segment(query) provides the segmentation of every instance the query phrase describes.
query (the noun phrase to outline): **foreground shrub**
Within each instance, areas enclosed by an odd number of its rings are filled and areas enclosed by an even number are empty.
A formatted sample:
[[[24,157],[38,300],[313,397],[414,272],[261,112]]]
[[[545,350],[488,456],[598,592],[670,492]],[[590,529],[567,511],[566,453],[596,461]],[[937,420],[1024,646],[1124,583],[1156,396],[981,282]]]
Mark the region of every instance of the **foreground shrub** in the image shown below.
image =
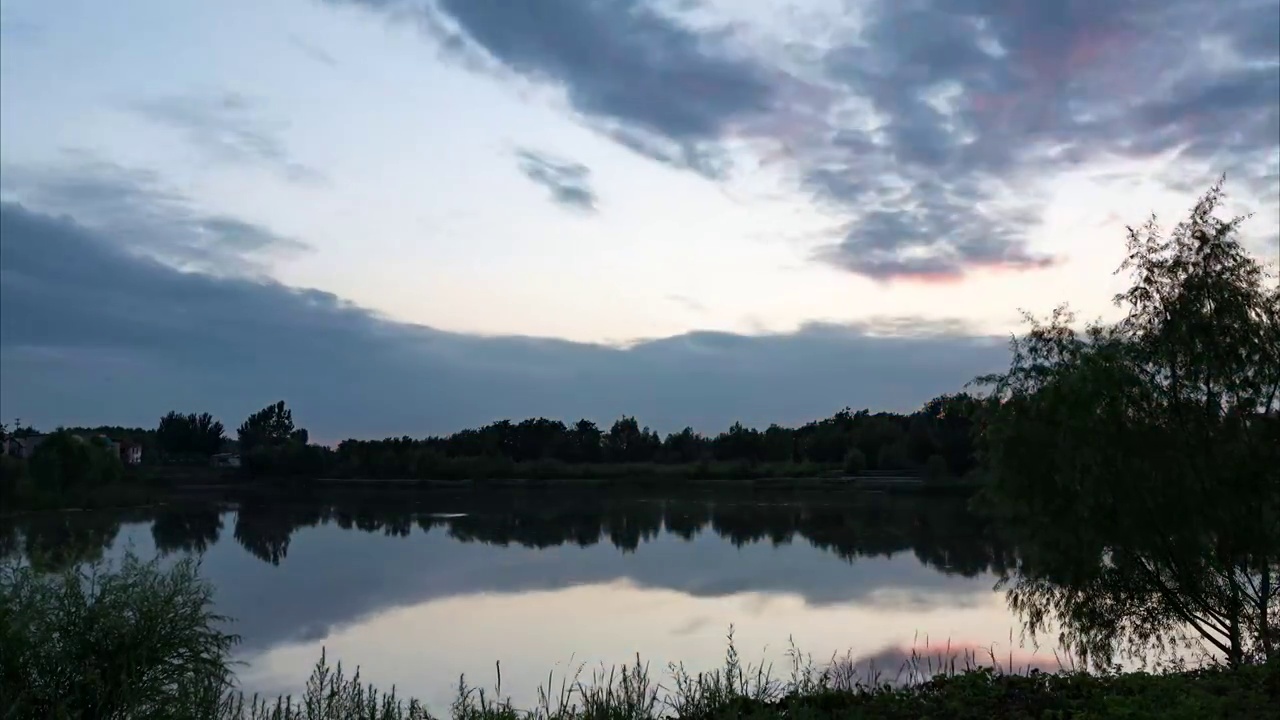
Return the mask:
[[[0,567],[0,694],[12,717],[64,718],[205,717],[200,709],[225,693],[231,679],[228,656],[236,638],[220,630],[226,621],[212,611],[212,588],[199,578],[196,563],[185,559],[167,570],[127,555],[115,568],[101,564],[56,575],[42,574],[30,567]]]

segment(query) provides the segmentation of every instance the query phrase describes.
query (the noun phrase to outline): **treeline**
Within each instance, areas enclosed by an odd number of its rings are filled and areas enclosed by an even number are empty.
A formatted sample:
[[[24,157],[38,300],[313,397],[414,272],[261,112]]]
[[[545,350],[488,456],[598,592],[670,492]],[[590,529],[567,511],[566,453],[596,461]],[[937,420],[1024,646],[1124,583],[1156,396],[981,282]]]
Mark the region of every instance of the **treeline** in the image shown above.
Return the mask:
[[[77,432],[62,428],[42,438],[34,453],[20,457],[10,453],[10,439],[25,439],[42,435],[33,428],[15,422],[15,430],[11,431],[0,424],[0,441],[6,452],[0,456],[0,507],[56,507],[81,503],[87,494],[109,487],[118,487],[126,473],[118,450],[105,440],[107,434],[94,431]]]
[[[518,422],[505,420],[445,436],[418,440],[406,437],[374,441],[347,440],[335,450],[333,471],[340,477],[425,477],[451,460],[486,457],[512,464],[550,461],[566,464],[626,464],[649,463],[683,465],[704,463],[801,464],[840,466],[854,474],[868,470],[893,471],[931,471],[956,476],[966,475],[975,465],[972,429],[978,400],[962,394],[939,397],[910,415],[843,410],[830,417],[792,429],[775,424],[761,431],[738,423],[716,435],[705,435],[688,428],[664,437],[630,417],[621,417],[604,430],[585,418],[571,425],[539,417]]]
[[[6,457],[0,468],[0,498],[17,494],[19,487],[28,477],[37,479],[41,488],[50,493],[60,493],[73,488],[80,487],[108,485],[119,481],[124,473],[119,454],[98,436],[77,435],[66,431],[59,431],[50,435],[37,449],[29,460],[21,461]]]
[[[292,411],[282,400],[252,414],[238,427],[234,441],[226,436],[223,424],[208,414],[170,412],[161,418],[156,428],[75,428],[69,432],[93,432],[141,444],[145,465],[205,464],[216,453],[239,453],[242,474],[248,477],[325,477],[355,479],[441,479],[610,477],[637,474],[680,474],[691,477],[785,475],[804,476],[836,471],[855,475],[866,471],[897,472],[938,477],[963,477],[975,469],[973,427],[980,400],[964,393],[937,397],[911,414],[842,410],[830,417],[793,428],[773,424],[762,430],[736,423],[719,434],[706,435],[689,428],[662,436],[630,415],[619,418],[605,428],[585,418],[571,424],[551,419],[502,420],[443,436],[386,438],[382,440],[345,440],[335,448],[310,444],[307,429],[295,426]]]
[[[642,465],[681,466],[687,475],[756,475],[764,465],[779,473],[791,468],[798,474],[812,474],[823,468],[857,474],[868,470],[959,477],[970,474],[976,466],[973,431],[979,400],[967,394],[939,396],[911,415],[844,409],[830,417],[792,429],[775,424],[761,431],[738,423],[716,435],[705,435],[688,428],[662,436],[630,415],[617,419],[606,429],[585,418],[572,424],[550,419],[502,420],[445,436],[388,438],[381,440],[344,440],[335,449],[307,444],[307,430],[294,427],[292,413],[281,401],[249,417],[238,433],[244,471],[247,475],[384,479],[447,479],[525,477],[580,477],[625,475]]]

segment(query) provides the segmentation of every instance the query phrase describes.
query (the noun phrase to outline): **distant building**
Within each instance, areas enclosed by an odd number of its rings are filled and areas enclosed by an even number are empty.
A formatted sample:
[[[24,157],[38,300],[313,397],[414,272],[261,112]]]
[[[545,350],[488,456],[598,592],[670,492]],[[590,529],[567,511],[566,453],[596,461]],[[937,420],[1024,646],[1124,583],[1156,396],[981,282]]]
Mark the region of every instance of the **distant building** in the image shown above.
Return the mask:
[[[91,435],[77,435],[81,439],[88,442],[95,442],[117,456],[124,465],[139,465],[142,461],[142,449],[141,445],[130,440],[116,440],[102,433]]]
[[[45,441],[49,436],[45,434],[39,434],[22,437],[11,437],[6,440],[7,449],[7,453],[16,458],[23,459],[29,459],[34,453],[37,447]]]
[[[128,465],[139,465],[142,460],[142,446],[130,441],[117,441],[104,434],[97,434],[75,434],[71,436],[82,442],[97,444],[120,458],[121,462]],[[29,460],[34,454],[37,448],[49,438],[50,434],[40,434],[21,437],[10,437],[3,444],[3,452],[19,459]]]

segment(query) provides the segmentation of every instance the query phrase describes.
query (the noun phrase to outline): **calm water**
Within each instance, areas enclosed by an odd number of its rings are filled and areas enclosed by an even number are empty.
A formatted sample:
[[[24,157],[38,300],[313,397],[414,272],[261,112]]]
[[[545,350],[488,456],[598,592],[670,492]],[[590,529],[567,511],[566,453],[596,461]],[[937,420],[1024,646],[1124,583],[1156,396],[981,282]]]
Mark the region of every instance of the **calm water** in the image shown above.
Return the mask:
[[[1056,665],[1051,655],[1019,646],[1017,624],[994,585],[1013,552],[959,500],[834,493],[736,496],[635,494],[623,497],[593,491],[425,493],[289,501],[185,502],[120,513],[65,513],[29,516],[0,528],[0,544],[46,567],[121,553],[129,546],[140,556],[202,554],[204,575],[217,587],[218,610],[236,619],[242,683],[250,691],[297,693],[322,649],[349,666],[359,664],[365,679],[414,694],[440,709],[451,699],[459,675],[491,687],[500,660],[504,692],[527,704],[549,671],[629,662],[639,653],[661,675],[672,660],[694,670],[716,668],[724,657],[726,633],[732,623],[738,650],[747,660],[770,660],[785,676],[788,638],[820,661],[848,651],[856,662],[895,674],[912,648],[992,649],[1001,663]]]

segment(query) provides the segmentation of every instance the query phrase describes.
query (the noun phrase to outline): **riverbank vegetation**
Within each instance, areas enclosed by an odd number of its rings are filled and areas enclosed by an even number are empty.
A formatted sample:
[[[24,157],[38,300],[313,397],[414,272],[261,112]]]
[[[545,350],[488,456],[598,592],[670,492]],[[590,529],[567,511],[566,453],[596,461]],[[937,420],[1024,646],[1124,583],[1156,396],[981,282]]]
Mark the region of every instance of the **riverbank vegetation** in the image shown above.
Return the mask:
[[[0,569],[0,690],[14,717],[140,717],[297,720],[430,718],[427,706],[392,690],[384,692],[322,657],[298,697],[264,698],[243,695],[235,685],[231,652],[237,640],[228,621],[213,612],[211,587],[200,578],[194,561],[182,560],[167,568],[126,556],[118,566],[50,574],[11,565]],[[533,708],[518,709],[502,693],[500,677],[492,693],[459,681],[457,697],[450,708],[430,708],[436,715],[460,720],[619,718],[858,718],[888,720],[927,718],[1265,718],[1280,698],[1280,666],[1255,664],[1150,674],[1019,673],[960,664],[935,666],[917,656],[898,672],[899,684],[884,676],[858,676],[838,662],[821,667],[794,648],[788,673],[742,663],[731,639],[724,667],[697,674],[675,664],[661,674],[640,660],[615,670],[548,680]]]
[[[129,473],[105,436],[98,434],[81,434],[61,429],[44,436],[29,458],[20,458],[10,454],[0,455],[0,504],[6,509],[38,510],[74,507],[88,508],[137,505],[147,502],[158,486],[139,475]]]
[[[737,423],[718,435],[707,436],[688,428],[662,436],[630,416],[617,419],[605,430],[586,418],[571,424],[551,419],[502,420],[445,436],[343,441],[333,448],[310,443],[307,429],[295,426],[291,409],[279,401],[253,414],[240,426],[235,440],[217,439],[222,425],[207,415],[171,413],[162,418],[158,430],[135,429],[120,433],[142,444],[144,465],[167,470],[178,477],[195,465],[210,465],[216,450],[236,455],[239,471],[221,473],[222,479],[244,481],[278,478],[388,479],[395,480],[574,479],[734,479],[858,475],[868,471],[936,479],[969,475],[976,467],[971,428],[977,401],[964,393],[934,399],[914,414],[842,410],[831,417],[791,429],[774,424],[762,431]],[[130,469],[129,476],[147,475],[147,468]],[[76,428],[70,432],[92,434],[100,429]],[[152,470],[150,475],[162,477],[167,473]]]
[[[143,481],[250,482],[283,479],[418,480],[437,481],[492,480],[724,480],[858,476],[866,473],[915,477],[938,482],[974,475],[977,466],[972,429],[979,402],[971,395],[960,393],[935,398],[911,414],[844,409],[827,418],[792,429],[775,424],[761,431],[736,423],[722,433],[707,436],[688,427],[663,437],[631,416],[620,417],[605,430],[586,418],[570,423],[544,418],[505,420],[443,436],[343,441],[333,448],[309,442],[309,431],[295,425],[292,410],[280,401],[252,414],[239,427],[234,440],[224,437],[222,424],[207,414],[169,412],[154,429],[70,428],[61,433],[126,439],[143,447],[141,467],[124,467],[123,478],[137,485]],[[36,487],[46,483],[35,463],[10,458],[0,470],[10,491],[28,483]],[[82,485],[106,484],[100,476],[86,477]],[[33,428],[24,427],[21,435],[39,434]],[[225,465],[234,456],[235,469]]]

